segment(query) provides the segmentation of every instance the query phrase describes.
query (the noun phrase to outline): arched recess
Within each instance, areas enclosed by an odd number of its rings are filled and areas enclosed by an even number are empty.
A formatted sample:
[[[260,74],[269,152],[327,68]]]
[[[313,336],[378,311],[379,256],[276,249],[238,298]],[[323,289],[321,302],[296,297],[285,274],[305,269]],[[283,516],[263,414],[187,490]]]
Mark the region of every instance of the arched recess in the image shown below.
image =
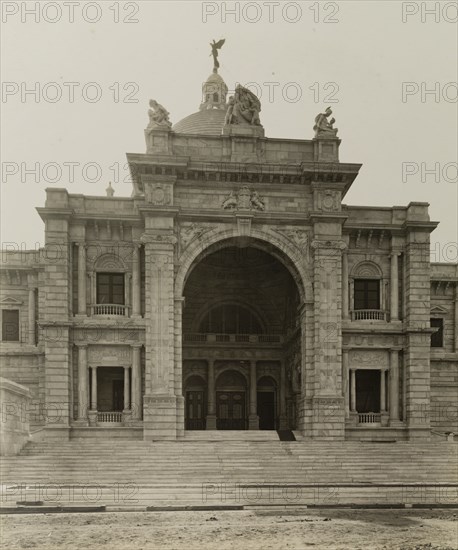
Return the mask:
[[[313,302],[313,292],[309,267],[306,254],[288,238],[279,232],[251,227],[250,236],[242,236],[238,233],[237,226],[229,228],[216,228],[203,234],[199,237],[195,237],[185,249],[179,258],[174,284],[175,306],[174,318],[175,336],[175,377],[175,394],[178,400],[183,399],[182,376],[182,320],[185,285],[194,268],[206,257],[226,247],[251,247],[259,249],[267,253],[284,266],[289,273],[296,287],[300,303]],[[180,407],[177,421],[179,431],[184,426],[184,411]],[[306,330],[302,330],[299,336],[302,340]],[[305,351],[302,351],[302,364],[305,360]]]
[[[200,239],[194,239],[181,255],[175,281],[175,299],[181,299],[186,281],[195,266],[204,258],[222,248],[236,245],[243,238],[244,246],[251,246],[265,251],[281,262],[288,270],[296,283],[301,300],[314,299],[311,290],[311,281],[308,282],[304,254],[290,240],[278,233],[262,231],[258,229],[252,229],[250,237],[240,237],[235,227],[234,228],[225,230],[217,229],[204,234]]]

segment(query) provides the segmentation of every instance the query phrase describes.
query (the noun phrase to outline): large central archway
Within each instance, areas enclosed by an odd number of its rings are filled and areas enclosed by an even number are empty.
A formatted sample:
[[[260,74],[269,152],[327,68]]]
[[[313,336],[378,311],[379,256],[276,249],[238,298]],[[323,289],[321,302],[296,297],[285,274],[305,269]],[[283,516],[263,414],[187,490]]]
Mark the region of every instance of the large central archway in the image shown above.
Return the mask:
[[[296,412],[300,391],[298,381],[301,371],[301,333],[299,309],[305,292],[297,268],[283,252],[269,243],[255,239],[233,237],[214,243],[196,255],[184,279],[184,307],[182,311],[182,382],[186,429],[294,429],[297,424]],[[197,376],[202,387],[197,390],[195,386]],[[202,407],[195,407],[196,399],[202,401]]]

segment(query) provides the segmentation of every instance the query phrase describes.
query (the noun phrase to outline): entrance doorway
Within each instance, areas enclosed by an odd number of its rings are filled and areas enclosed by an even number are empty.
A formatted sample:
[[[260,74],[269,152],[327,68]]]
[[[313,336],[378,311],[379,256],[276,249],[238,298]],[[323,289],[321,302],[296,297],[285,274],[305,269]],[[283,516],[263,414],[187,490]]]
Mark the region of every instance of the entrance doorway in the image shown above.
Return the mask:
[[[205,381],[199,376],[192,376],[187,380],[185,394],[186,411],[185,420],[185,429],[190,430],[205,430],[206,426],[206,400]]]
[[[217,379],[216,390],[216,405],[217,429],[226,430],[242,430],[247,429],[246,383],[245,377],[239,372],[235,370],[226,370]]]
[[[275,430],[276,418],[276,384],[274,379],[268,376],[264,376],[258,381],[257,402],[257,414],[259,418],[259,430]]]
[[[217,391],[217,429],[226,430],[242,430],[246,429],[246,415],[245,392],[237,391]]]
[[[275,430],[275,392],[271,391],[263,391],[261,392],[257,392],[257,413],[259,417],[259,430]]]
[[[116,412],[114,411],[121,412],[124,408],[124,381],[125,369],[122,367],[99,367],[97,370],[97,410],[103,412],[107,411]]]

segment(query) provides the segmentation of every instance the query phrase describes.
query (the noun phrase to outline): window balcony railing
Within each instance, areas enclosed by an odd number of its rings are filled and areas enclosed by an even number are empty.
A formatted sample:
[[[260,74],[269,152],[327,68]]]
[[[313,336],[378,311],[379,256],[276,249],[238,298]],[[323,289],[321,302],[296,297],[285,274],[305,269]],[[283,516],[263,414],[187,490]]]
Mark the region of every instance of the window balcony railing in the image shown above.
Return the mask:
[[[381,413],[378,413],[369,412],[365,413],[358,413],[358,423],[361,424],[380,424],[381,422]]]
[[[91,306],[92,315],[107,316],[128,316],[129,312],[129,308],[125,305],[115,304],[96,304]]]
[[[97,422],[106,423],[122,423],[123,417],[123,413],[120,411],[109,411],[105,412],[97,412]]]
[[[387,313],[383,310],[373,309],[361,309],[357,310],[351,310],[351,317],[352,321],[386,321],[387,317]]]
[[[283,335],[275,334],[226,334],[204,333],[184,333],[183,338],[184,342],[193,343],[213,343],[217,342],[232,343],[246,343],[250,344],[269,343],[283,343],[284,339]]]

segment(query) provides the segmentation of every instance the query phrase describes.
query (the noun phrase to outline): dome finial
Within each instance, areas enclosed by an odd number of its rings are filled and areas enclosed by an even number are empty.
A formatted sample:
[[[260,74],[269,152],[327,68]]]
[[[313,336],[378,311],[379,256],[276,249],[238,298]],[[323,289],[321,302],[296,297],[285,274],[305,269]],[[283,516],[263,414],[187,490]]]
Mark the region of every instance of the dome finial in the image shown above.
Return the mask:
[[[218,59],[218,50],[222,48],[223,44],[225,43],[225,39],[222,39],[217,42],[213,38],[213,43],[209,43],[212,49],[211,55],[213,56],[214,64],[213,73],[217,73],[220,66]]]

